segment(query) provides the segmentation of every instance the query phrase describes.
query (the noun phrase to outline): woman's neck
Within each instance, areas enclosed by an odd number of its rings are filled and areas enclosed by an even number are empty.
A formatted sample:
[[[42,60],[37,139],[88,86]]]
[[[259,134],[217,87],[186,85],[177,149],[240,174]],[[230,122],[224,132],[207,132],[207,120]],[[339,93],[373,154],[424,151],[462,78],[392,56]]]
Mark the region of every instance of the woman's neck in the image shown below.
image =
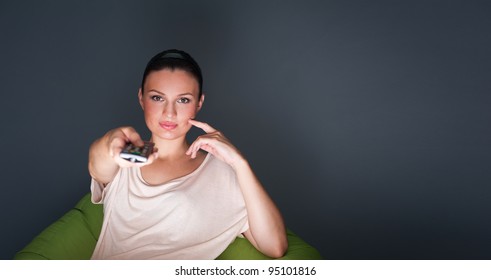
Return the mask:
[[[158,149],[159,159],[166,160],[173,160],[184,157],[189,145],[185,139],[186,138],[171,140],[161,139],[157,137],[151,137],[151,141],[155,143],[155,145]]]

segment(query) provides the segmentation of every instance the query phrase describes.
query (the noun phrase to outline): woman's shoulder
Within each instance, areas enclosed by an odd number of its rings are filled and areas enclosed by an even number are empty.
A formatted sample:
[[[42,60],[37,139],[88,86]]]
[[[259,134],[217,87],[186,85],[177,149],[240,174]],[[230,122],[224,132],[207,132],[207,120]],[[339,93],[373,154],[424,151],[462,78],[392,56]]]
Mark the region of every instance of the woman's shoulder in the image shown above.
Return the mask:
[[[218,172],[224,175],[227,174],[236,174],[230,165],[209,153],[207,153],[203,163],[202,165],[204,170],[205,169],[208,171],[213,171]]]

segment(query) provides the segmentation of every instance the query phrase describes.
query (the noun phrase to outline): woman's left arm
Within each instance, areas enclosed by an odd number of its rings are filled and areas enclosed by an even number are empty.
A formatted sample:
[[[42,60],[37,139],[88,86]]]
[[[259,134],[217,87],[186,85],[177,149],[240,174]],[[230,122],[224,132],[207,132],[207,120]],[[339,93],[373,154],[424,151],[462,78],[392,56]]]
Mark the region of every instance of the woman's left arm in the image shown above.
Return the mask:
[[[255,175],[245,159],[241,163],[237,164],[236,171],[237,176],[245,201],[249,219],[249,228],[244,234],[249,241],[261,252],[271,257],[276,258],[282,257],[286,251],[288,245],[286,235],[285,226],[280,212]]]
[[[278,258],[283,256],[288,246],[284,222],[280,212],[252,170],[246,159],[240,153],[221,132],[217,131],[206,123],[190,120],[189,122],[193,125],[204,130],[206,134],[198,137],[191,145],[186,153],[192,157],[196,157],[197,152],[201,149],[210,153],[216,157],[227,163],[235,170],[237,177],[245,202],[248,215],[249,228],[244,234],[249,241],[260,251],[266,255],[274,258]]]

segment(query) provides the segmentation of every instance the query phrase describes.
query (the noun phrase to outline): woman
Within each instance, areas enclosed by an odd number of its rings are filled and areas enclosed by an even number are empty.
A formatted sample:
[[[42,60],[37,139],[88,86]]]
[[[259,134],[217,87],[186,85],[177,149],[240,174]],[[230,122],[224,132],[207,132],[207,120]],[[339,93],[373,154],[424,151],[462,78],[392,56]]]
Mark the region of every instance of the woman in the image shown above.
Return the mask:
[[[122,127],[111,130],[91,145],[89,153],[89,171],[92,177],[91,189],[93,203],[104,203],[104,223],[92,259],[215,259],[238,236],[244,236],[262,253],[274,258],[282,257],[288,247],[284,223],[279,211],[254,174],[247,161],[222,133],[206,123],[193,120],[204,104],[205,96],[202,92],[202,77],[200,67],[189,54],[178,50],[167,50],[156,55],[147,64],[138,94],[139,101],[144,113],[146,124],[152,134],[151,141],[155,143],[155,150],[146,163],[134,163],[118,157],[127,142],[142,147],[143,141],[132,127]],[[186,141],[186,135],[192,126],[202,129],[205,133],[190,144]]]

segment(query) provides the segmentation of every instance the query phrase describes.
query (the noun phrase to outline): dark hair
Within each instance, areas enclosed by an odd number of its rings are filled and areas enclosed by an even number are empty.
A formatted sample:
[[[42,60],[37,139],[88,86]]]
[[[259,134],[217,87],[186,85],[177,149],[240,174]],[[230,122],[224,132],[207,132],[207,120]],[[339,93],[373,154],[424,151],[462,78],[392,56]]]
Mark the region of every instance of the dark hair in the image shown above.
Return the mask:
[[[143,74],[141,85],[142,92],[143,94],[143,89],[146,78],[150,72],[157,71],[164,69],[168,69],[173,70],[177,69],[185,71],[189,73],[196,78],[199,85],[199,93],[198,97],[200,98],[202,94],[202,90],[203,80],[201,70],[197,62],[187,53],[181,50],[174,49],[170,49],[161,52],[154,56],[150,60],[147,64]]]

